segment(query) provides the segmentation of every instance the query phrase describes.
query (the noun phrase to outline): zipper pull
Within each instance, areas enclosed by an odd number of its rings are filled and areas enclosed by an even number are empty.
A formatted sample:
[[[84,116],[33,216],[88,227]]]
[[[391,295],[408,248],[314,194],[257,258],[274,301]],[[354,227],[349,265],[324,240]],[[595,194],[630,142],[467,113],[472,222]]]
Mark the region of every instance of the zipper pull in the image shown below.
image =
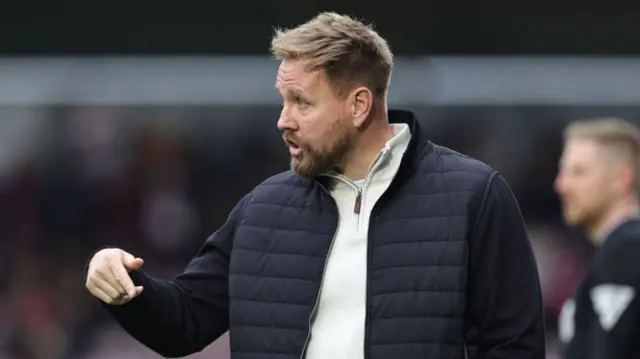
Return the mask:
[[[354,205],[354,213],[356,214],[360,214],[362,198],[362,190],[359,188],[357,192],[357,194]]]

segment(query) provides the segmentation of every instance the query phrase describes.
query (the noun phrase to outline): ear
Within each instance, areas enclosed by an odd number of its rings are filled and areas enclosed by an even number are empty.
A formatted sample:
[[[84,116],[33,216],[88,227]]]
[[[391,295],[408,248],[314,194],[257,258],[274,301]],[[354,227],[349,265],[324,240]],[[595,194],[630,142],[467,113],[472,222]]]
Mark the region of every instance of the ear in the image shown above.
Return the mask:
[[[361,128],[364,124],[366,120],[371,112],[373,105],[373,100],[374,100],[372,92],[368,88],[364,87],[358,87],[351,92],[349,96],[349,107],[350,113],[353,119],[354,123],[353,123],[356,128]]]
[[[618,174],[617,179],[618,177],[617,184],[621,192],[635,191],[636,185],[636,175],[635,170],[632,165],[623,162],[619,164],[617,170]]]

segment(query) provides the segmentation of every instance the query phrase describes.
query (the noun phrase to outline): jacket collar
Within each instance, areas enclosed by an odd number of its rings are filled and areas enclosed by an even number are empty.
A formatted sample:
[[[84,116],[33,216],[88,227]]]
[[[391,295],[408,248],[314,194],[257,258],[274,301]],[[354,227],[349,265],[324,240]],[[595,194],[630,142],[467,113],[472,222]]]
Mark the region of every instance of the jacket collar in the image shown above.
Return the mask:
[[[422,132],[421,125],[413,112],[406,110],[389,109],[388,114],[388,119],[390,124],[408,124],[411,136],[397,173],[394,182],[400,182],[409,176],[415,164],[426,155],[426,153],[431,151],[432,147],[431,143]],[[315,180],[327,189],[329,178],[326,176],[319,176]]]
[[[392,110],[394,109],[388,111],[389,123],[404,123],[409,126],[411,134],[411,138],[403,160],[403,165],[406,167],[405,163],[414,164],[417,160],[421,159],[424,154],[424,151],[430,148],[430,142],[426,137],[417,118],[413,112],[405,110]]]

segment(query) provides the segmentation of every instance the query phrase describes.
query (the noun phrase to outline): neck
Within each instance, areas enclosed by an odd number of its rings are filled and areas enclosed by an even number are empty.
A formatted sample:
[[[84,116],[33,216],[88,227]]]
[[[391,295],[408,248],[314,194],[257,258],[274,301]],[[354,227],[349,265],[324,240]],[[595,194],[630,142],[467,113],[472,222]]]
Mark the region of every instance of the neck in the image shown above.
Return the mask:
[[[381,115],[371,119],[369,126],[363,132],[347,158],[348,158],[344,166],[343,175],[352,180],[360,180],[365,178],[370,167],[380,151],[393,136],[393,129],[388,120],[386,111],[379,111]]]
[[[601,219],[588,228],[588,233],[590,238],[594,243],[598,244],[605,240],[605,236],[612,230],[622,221],[628,218],[640,215],[639,214],[638,205],[638,200],[634,196],[630,196],[613,204],[605,213]]]

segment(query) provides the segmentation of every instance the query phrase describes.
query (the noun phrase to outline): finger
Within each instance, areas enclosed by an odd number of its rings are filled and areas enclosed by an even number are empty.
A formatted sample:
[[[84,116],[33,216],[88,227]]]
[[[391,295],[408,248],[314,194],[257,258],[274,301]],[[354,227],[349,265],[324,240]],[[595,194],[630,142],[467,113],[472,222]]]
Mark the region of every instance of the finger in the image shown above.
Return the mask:
[[[90,284],[86,287],[88,287],[90,293],[97,298],[103,302],[107,304],[111,304],[114,302],[113,298],[112,298],[99,288],[93,285],[94,284]]]
[[[115,288],[105,280],[98,277],[93,277],[91,281],[93,286],[100,290],[113,299],[117,299],[117,298],[126,294],[123,290]]]
[[[135,287],[125,267],[122,263],[119,263],[110,267],[116,280],[124,290],[124,294],[128,295],[129,297],[133,297],[135,294]]]
[[[134,294],[130,296],[131,295],[125,295],[119,299],[123,305],[129,302],[137,297],[142,293],[143,289],[143,287],[141,286],[136,286],[134,290]]]
[[[129,299],[132,299],[139,296],[141,294],[144,289],[142,286],[136,286],[135,288],[135,292],[134,296]]]
[[[132,260],[124,262],[127,268],[129,271],[134,270],[139,270],[142,266],[144,263],[144,261],[140,258],[133,258]]]
[[[117,279],[116,276],[111,268],[112,266],[111,264],[107,264],[104,269],[96,270],[95,278],[99,278],[109,284],[113,288],[120,293],[126,294],[126,290],[124,288]]]
[[[126,267],[127,267],[128,271],[140,269],[144,263],[144,262],[141,258],[137,258],[135,257],[131,254],[123,251],[122,254],[122,260]]]

